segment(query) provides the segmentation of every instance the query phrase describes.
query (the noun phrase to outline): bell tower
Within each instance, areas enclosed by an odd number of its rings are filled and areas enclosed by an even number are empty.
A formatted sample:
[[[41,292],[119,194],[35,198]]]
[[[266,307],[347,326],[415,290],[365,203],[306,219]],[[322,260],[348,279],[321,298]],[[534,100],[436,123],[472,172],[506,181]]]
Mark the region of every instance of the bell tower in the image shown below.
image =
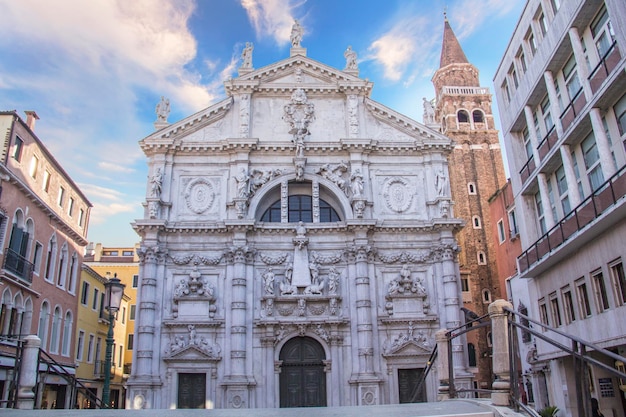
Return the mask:
[[[493,300],[506,296],[506,290],[499,285],[495,251],[496,239],[492,234],[492,221],[489,209],[489,200],[506,182],[498,136],[492,112],[492,97],[488,88],[480,86],[478,69],[469,62],[446,17],[444,17],[444,26],[440,65],[432,79],[436,95],[434,102],[434,124],[438,125],[441,132],[452,139],[456,145],[449,157],[450,185],[455,217],[463,219],[466,225],[456,235],[460,247],[459,260],[464,311],[471,316],[473,312],[480,316],[486,314],[488,306]],[[467,334],[469,358],[477,388],[490,388],[491,372],[490,344],[488,330],[482,329]]]

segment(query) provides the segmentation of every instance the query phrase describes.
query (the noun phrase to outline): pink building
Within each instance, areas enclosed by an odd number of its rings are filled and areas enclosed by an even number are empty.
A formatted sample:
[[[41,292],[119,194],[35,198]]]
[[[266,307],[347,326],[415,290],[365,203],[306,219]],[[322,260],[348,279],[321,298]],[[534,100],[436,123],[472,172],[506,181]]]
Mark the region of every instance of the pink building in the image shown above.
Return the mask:
[[[66,373],[72,375],[75,371],[75,331],[77,304],[80,296],[78,284],[86,238],[91,203],[54,158],[34,132],[34,124],[38,118],[35,112],[27,112],[26,122],[14,111],[0,112],[0,133],[3,138],[0,171],[0,327],[0,394],[2,400],[11,400],[11,382],[16,378],[14,365],[17,347],[24,336],[36,333],[42,340],[42,351],[59,364],[57,372],[48,373],[38,387],[38,403],[47,408],[68,408],[71,395]]]

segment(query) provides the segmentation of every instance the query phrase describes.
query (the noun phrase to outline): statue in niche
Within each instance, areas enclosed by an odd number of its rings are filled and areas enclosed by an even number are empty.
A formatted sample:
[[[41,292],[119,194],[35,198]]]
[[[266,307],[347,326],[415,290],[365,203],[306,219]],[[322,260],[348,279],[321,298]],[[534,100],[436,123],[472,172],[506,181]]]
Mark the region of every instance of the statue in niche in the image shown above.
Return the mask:
[[[292,280],[293,268],[293,264],[290,259],[285,270],[284,274],[287,281],[287,282],[291,284]]]
[[[295,227],[296,235],[297,238],[305,238],[306,236],[306,227],[305,227],[303,222],[301,221],[299,221],[298,225]]]
[[[426,290],[423,284],[423,278],[419,277],[414,280],[412,285],[411,292],[415,293],[418,295],[426,295]]]
[[[267,269],[267,270],[262,276],[264,281],[264,285],[265,293],[268,295],[274,295],[274,289],[275,275],[272,268],[271,267]]]
[[[360,169],[356,169],[351,176],[351,186],[352,196],[356,198],[362,197],[364,185],[363,184],[363,176],[360,171]]]
[[[427,99],[424,96],[423,101],[424,112],[423,115],[423,120],[424,124],[431,124],[435,122],[435,114],[434,107],[432,101]]]
[[[447,196],[448,179],[447,178],[443,170],[439,168],[436,175],[436,179],[435,183],[437,191],[438,196],[441,197]]]
[[[169,115],[170,111],[170,104],[169,99],[167,99],[163,96],[161,96],[161,100],[160,101],[156,106],[155,113],[156,111],[157,117],[157,122],[160,122],[167,123],[167,119]]]
[[[345,70],[357,70],[358,68],[357,59],[357,55],[355,51],[354,50],[353,51],[351,46],[348,46],[345,52],[344,51],[344,56],[346,60],[346,65]]]
[[[196,345],[197,343],[197,335],[195,327],[195,325],[191,324],[187,326],[190,334],[189,339],[189,344],[192,345]]]
[[[328,295],[336,295],[338,290],[338,286],[339,276],[340,275],[334,266],[332,266],[329,271],[328,280]]]
[[[297,48],[301,47],[301,43],[303,35],[303,29],[298,20],[296,18],[292,27],[291,32],[290,38],[292,46],[293,47]]]
[[[241,68],[252,68],[252,60],[253,44],[250,42],[246,42],[246,44],[242,52],[242,63]]]
[[[162,190],[163,177],[163,173],[160,167],[156,169],[156,172],[151,176],[150,180],[151,188],[151,196],[154,197],[160,197]]]
[[[245,168],[241,167],[239,174],[235,178],[237,185],[237,198],[247,198],[249,194],[249,175]]]
[[[309,267],[311,274],[311,281],[312,285],[316,286],[320,284],[319,277],[319,268],[318,264],[314,261],[310,262]]]

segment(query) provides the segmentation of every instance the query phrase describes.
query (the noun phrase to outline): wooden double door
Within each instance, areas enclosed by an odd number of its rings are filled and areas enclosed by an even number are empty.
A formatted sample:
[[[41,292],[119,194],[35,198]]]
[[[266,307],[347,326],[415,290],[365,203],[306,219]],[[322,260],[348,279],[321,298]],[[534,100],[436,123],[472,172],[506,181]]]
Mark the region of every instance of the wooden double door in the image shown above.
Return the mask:
[[[323,347],[314,339],[307,337],[297,337],[288,341],[281,350],[279,357],[282,362],[280,377],[280,407],[315,407],[326,406],[326,375],[324,368],[325,353]]]

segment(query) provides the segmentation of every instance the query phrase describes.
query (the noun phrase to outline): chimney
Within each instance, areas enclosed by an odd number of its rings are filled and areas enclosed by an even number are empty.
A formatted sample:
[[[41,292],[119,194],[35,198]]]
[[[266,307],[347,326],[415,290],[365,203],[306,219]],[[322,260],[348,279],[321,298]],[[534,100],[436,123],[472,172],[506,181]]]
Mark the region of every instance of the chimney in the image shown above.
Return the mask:
[[[25,113],[27,117],[26,123],[30,130],[34,131],[36,120],[39,120],[39,116],[37,115],[35,111],[32,111],[28,110],[30,111],[25,111]]]

